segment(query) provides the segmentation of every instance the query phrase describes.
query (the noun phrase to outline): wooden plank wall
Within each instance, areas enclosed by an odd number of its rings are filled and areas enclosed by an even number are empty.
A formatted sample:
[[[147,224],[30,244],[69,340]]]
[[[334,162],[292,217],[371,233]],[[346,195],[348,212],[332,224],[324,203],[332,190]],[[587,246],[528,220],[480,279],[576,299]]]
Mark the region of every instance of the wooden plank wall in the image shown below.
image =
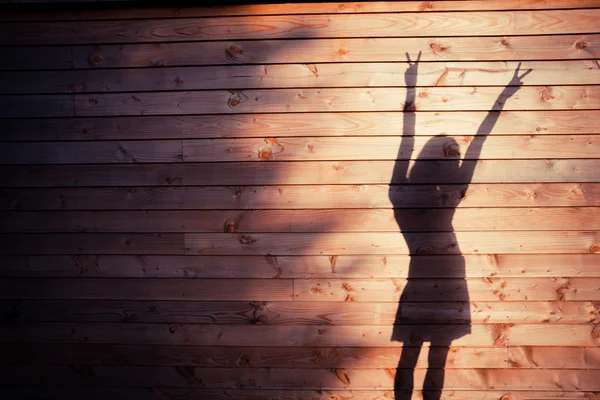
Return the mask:
[[[0,349],[0,391],[9,398],[44,399],[402,399],[415,398],[469,400],[596,399],[600,394],[600,3],[595,0],[470,0],[258,5],[227,7],[37,9],[31,6],[0,14],[0,210]]]

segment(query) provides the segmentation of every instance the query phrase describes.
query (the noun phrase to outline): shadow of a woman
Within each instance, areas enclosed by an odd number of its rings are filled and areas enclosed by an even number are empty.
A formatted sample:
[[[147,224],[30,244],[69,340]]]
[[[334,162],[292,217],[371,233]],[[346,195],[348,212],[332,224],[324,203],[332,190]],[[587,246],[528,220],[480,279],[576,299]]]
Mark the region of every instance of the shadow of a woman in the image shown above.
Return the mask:
[[[429,342],[428,367],[423,384],[423,399],[439,400],[444,386],[444,368],[452,341],[471,333],[470,320],[469,295],[465,275],[465,262],[452,226],[454,212],[461,199],[453,200],[444,213],[419,212],[418,214],[400,211],[401,203],[395,188],[390,186],[390,199],[394,207],[394,215],[409,250],[410,260],[407,283],[401,294],[391,340],[403,342],[403,348],[396,372],[394,384],[395,400],[411,399],[414,388],[414,372],[423,343]],[[414,148],[415,122],[415,94],[420,54],[414,63],[406,53],[409,66],[405,74],[407,94],[404,110],[403,136],[393,174],[391,185],[407,185],[424,182],[455,183],[461,184],[461,193],[465,193],[472,178],[484,141],[493,128],[507,99],[515,93],[523,83],[521,79],[532,70],[526,71],[519,77],[520,63],[511,80],[501,93],[481,124],[461,161],[460,148],[453,138],[442,135],[431,138],[422,149],[412,168],[408,171],[409,162]],[[460,324],[454,319],[445,320],[435,317],[440,329],[431,329],[431,319],[413,312],[403,313],[403,303],[413,301],[439,301],[443,292],[451,287],[453,300],[464,302]],[[443,254],[452,255],[444,267],[451,268],[453,279],[439,285],[428,277],[425,267],[438,259],[431,256]],[[415,223],[415,217],[423,228],[423,232],[407,232]],[[433,161],[430,154],[440,154],[444,159]],[[430,193],[435,198],[441,198],[443,193]],[[432,186],[432,191],[440,191],[439,186]],[[445,232],[441,241],[439,232]]]

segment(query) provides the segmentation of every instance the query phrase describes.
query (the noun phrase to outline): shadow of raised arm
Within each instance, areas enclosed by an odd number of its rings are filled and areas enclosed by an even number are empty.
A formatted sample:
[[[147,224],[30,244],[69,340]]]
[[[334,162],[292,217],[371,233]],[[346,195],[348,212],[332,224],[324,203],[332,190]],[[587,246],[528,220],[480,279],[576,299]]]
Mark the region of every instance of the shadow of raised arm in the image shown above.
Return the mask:
[[[461,167],[461,177],[465,178],[466,182],[470,184],[475,168],[476,162],[464,162],[466,160],[478,160],[480,155],[483,144],[495,125],[505,105],[507,99],[511,97],[520,89],[523,84],[522,79],[532,71],[530,68],[520,75],[520,71],[521,63],[519,63],[513,75],[511,80],[499,95],[494,104],[480,125],[475,136],[467,149],[463,158],[463,162]]]
[[[395,165],[393,183],[406,183],[408,180],[408,169],[409,161],[414,150],[415,120],[415,108],[416,89],[418,73],[418,65],[422,54],[420,51],[416,60],[411,62],[410,55],[406,53],[408,67],[405,72],[406,98],[403,107],[403,122],[402,139],[398,150],[397,161]]]

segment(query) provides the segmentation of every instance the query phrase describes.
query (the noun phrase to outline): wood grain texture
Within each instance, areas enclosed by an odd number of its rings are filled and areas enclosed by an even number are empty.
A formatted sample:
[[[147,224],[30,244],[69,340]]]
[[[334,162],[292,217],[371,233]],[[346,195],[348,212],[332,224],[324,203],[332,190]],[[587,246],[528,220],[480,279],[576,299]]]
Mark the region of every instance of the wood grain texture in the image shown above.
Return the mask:
[[[403,325],[403,332],[407,338],[405,342],[390,341],[393,326],[330,326],[306,325],[301,328],[290,325],[249,325],[241,327],[236,325],[176,324],[74,323],[52,322],[2,322],[0,333],[0,343],[83,343],[132,344],[225,346],[294,347],[318,346],[331,347],[396,347],[421,345],[423,334],[439,342],[451,343],[455,347],[472,347],[537,346],[556,346],[597,347],[599,340],[594,333],[595,324],[571,325],[553,325],[551,330],[545,324],[525,324],[521,325],[501,324],[488,324],[451,326],[447,324],[427,325]],[[466,335],[453,341],[459,331]],[[428,341],[422,346],[430,347]]]
[[[88,278],[76,281],[68,279],[57,279],[51,282],[41,279],[4,280],[0,285],[3,289],[0,299],[34,299],[143,300],[264,301],[277,301],[294,300],[308,302],[399,302],[401,294],[408,302],[438,302],[451,301],[455,302],[534,301],[600,301],[600,292],[597,278],[492,278],[467,280],[458,278],[408,280],[404,279],[350,279],[310,280],[264,279],[255,281],[238,279],[186,280],[171,279],[166,282],[144,279],[113,280]],[[407,316],[408,320],[420,313],[414,307]],[[468,318],[469,308],[465,305],[463,315]],[[260,311],[261,303],[252,306]],[[592,306],[591,312],[598,311]]]
[[[317,39],[294,40],[293,46],[286,40],[169,43],[117,45],[83,46],[73,46],[73,65],[77,68],[153,67],[164,66],[246,64],[349,62],[406,62],[405,52],[412,54],[422,53],[422,61],[508,61],[531,60],[582,59],[596,58],[599,53],[600,35],[591,33],[580,35],[488,37],[422,38]],[[37,62],[24,60],[17,65],[22,69],[37,69]],[[11,50],[7,49],[6,54],[11,55]]]
[[[0,58],[0,70],[46,69],[69,69],[73,67],[72,50],[70,47],[62,46],[55,46],[51,47],[5,47],[1,49],[8,55]],[[6,14],[2,12],[2,17]]]
[[[57,344],[33,345],[23,345],[13,344],[9,346],[3,346],[6,356],[1,362],[19,365],[52,365],[79,364],[113,366],[126,365],[153,365],[222,368],[293,368],[312,369],[335,368],[396,368],[398,359],[404,349],[396,347],[386,348],[362,348],[340,347],[331,348],[229,347],[174,346]],[[447,362],[443,363],[438,355],[443,349],[432,347],[422,349],[417,362],[418,368],[427,367],[428,354],[432,353],[432,361],[437,367],[456,368],[513,368],[506,360],[507,348],[467,348],[455,347],[449,352]],[[590,362],[595,363],[593,356],[597,353],[594,348],[561,348],[562,351],[574,350],[574,354],[586,354],[592,357]],[[581,368],[581,363],[576,356],[559,365],[572,365],[576,368]],[[552,361],[548,359],[549,365],[556,365]]]
[[[429,301],[423,302],[403,301],[399,304],[395,302],[376,303],[364,302],[265,302],[244,302],[237,299],[230,302],[200,301],[130,300],[0,300],[0,320],[7,321],[38,322],[50,321],[63,322],[117,322],[150,323],[258,324],[329,325],[386,325],[409,322],[418,317],[420,321],[432,323],[479,324],[509,323],[580,324],[600,322],[600,304],[596,301],[533,301],[520,302],[514,301],[470,302]],[[545,295],[561,285],[554,282],[539,290],[535,295]],[[471,280],[474,284],[473,292],[485,286]],[[255,293],[264,286],[257,284],[250,287]],[[511,279],[511,283],[528,282],[524,279]],[[580,289],[581,278],[573,283]],[[205,288],[202,283],[195,287]],[[373,297],[372,292],[364,297]]]
[[[393,169],[405,167],[404,163],[408,163],[408,169],[412,168],[414,162],[371,161],[305,162],[206,163],[91,165],[4,166],[0,166],[0,187],[49,187],[126,186],[248,185],[359,185],[399,183],[399,177],[393,178]],[[422,161],[422,168],[437,172],[429,175],[422,174],[411,179],[411,184],[424,184],[487,183],[600,183],[600,159],[570,159],[566,160],[507,160],[465,161],[461,165],[470,165],[467,169],[461,168],[460,173],[451,167],[455,161]],[[464,195],[466,188],[455,193],[459,201]],[[473,177],[466,172],[470,169],[474,170]]]
[[[145,163],[178,162],[183,160],[182,153],[182,140],[164,140],[162,141],[139,141],[117,142],[90,142],[46,143],[42,142],[24,143],[4,143],[0,148],[0,164],[90,164],[113,163]]]
[[[127,43],[213,40],[326,38],[331,37],[405,37],[442,36],[482,36],[503,35],[507,32],[520,35],[565,34],[600,32],[600,9],[578,10],[548,10],[501,12],[485,12],[386,14],[357,14],[286,16],[242,16],[233,18],[175,19],[151,20],[63,22],[34,22],[4,23],[0,30],[0,45],[86,44],[95,43]]]
[[[107,254],[183,254],[184,250],[183,245],[184,238],[182,234],[172,233],[140,234],[100,234],[0,234],[0,254]]]
[[[541,159],[548,158],[587,159],[594,158],[600,151],[600,135],[552,136],[530,136],[493,137],[486,140],[485,147],[475,136],[439,136],[435,137],[421,136],[415,139],[413,145],[402,145],[402,137],[379,137],[293,138],[225,139],[142,141],[101,142],[56,142],[4,143],[0,149],[0,164],[10,165],[29,164],[77,164],[132,163],[202,162],[237,161],[296,161],[311,160],[315,161],[348,160],[405,160],[412,159],[427,160],[464,159],[469,148],[476,147],[482,151],[478,159]]]
[[[116,19],[179,18],[222,16],[257,15],[341,13],[370,13],[436,11],[466,11],[521,10],[548,9],[546,8],[562,9],[597,8],[597,3],[593,0],[555,0],[550,4],[534,0],[512,0],[496,1],[469,0],[460,2],[446,1],[426,2],[422,1],[388,2],[355,2],[305,3],[236,5],[236,7],[211,5],[210,7],[186,6],[174,8],[163,7],[157,8],[136,8],[132,6],[124,9],[87,9],[83,10],[69,9],[57,13],[51,9],[42,11],[17,9],[5,12],[0,18],[4,21],[34,21]]]
[[[401,111],[407,95],[404,88],[333,88],[329,89],[285,89],[225,91],[165,92],[78,94],[73,95],[75,116],[108,116],[184,114],[214,114],[308,112]],[[418,88],[415,106],[417,111],[492,110],[537,110],[600,109],[600,86],[557,86],[545,87],[532,86],[521,88],[516,96],[505,98],[502,87],[456,87],[451,89],[438,87]],[[45,95],[21,95],[23,103],[44,101]],[[48,111],[43,108],[37,116],[34,110],[29,110],[27,116],[48,117]],[[1,118],[11,114],[0,114]]]
[[[600,230],[600,207],[574,208],[513,208],[411,209],[402,210],[382,209],[372,210],[366,209],[286,210],[176,211],[124,211],[0,212],[0,218],[3,222],[0,233],[71,233],[76,232],[101,233],[204,232],[222,233],[227,232],[251,233],[258,232],[395,232],[399,230],[397,219],[402,221],[403,232],[470,231],[493,230],[503,231],[530,230],[534,227],[538,230]]]
[[[600,135],[554,136],[493,136],[485,141],[485,145],[475,136],[433,136],[418,136],[410,145],[401,136],[395,137],[291,138],[223,139],[183,140],[183,160],[187,162],[250,161],[356,160],[396,160],[417,159],[421,160],[436,159],[467,159],[473,156],[466,150],[477,148],[477,160],[493,159],[596,158],[600,150]],[[7,158],[0,151],[0,162]],[[20,147],[8,144],[7,149]],[[33,158],[36,149],[32,146]]]
[[[127,400],[133,398],[143,400],[166,400],[174,398],[185,400],[208,398],[219,400],[228,400],[234,397],[255,400],[272,400],[273,396],[286,397],[296,400],[326,400],[336,396],[345,400],[379,400],[386,397],[394,396],[393,391],[377,390],[291,390],[279,389],[275,390],[267,389],[205,389],[191,388],[179,389],[175,388],[87,387],[82,386],[33,388],[29,386],[3,387],[0,392],[14,398],[17,394],[25,400],[37,400],[41,397],[61,395],[61,399],[70,400],[77,400],[84,398],[91,400],[102,400],[109,397],[116,400]],[[441,391],[442,399],[479,400],[496,400],[504,396],[509,396],[513,400],[537,400],[541,399],[587,400],[600,393],[591,391],[523,391],[493,390],[479,391],[471,390],[465,391],[453,390]],[[411,399],[418,400],[424,396],[437,394],[437,392],[416,390]],[[406,390],[398,393],[410,396]]]
[[[132,367],[107,367],[101,366],[89,367],[82,373],[69,367],[49,366],[20,366],[13,369],[0,366],[0,383],[15,385],[25,385],[29,382],[39,385],[47,385],[53,382],[70,386],[96,385],[146,387],[157,386],[219,388],[235,389],[248,386],[269,389],[285,388],[290,389],[347,389],[368,390],[374,388],[393,390],[395,376],[385,369],[376,369],[365,371],[353,369],[335,370],[271,369],[236,369],[214,368]],[[499,386],[506,390],[557,390],[556,382],[560,382],[560,389],[572,391],[594,391],[600,388],[594,371],[550,370],[526,370],[488,369],[483,377],[479,369],[446,370],[444,384],[447,389],[453,390],[494,389]],[[425,375],[425,370],[415,370],[415,382],[422,382]],[[402,382],[406,382],[410,372],[399,370],[397,374],[402,374]],[[416,383],[416,388],[421,389],[423,384]],[[407,389],[406,383],[401,388]]]
[[[323,278],[327,279],[352,278],[408,278],[409,263],[413,261],[410,278],[451,278],[554,277],[558,276],[587,277],[600,277],[600,271],[597,267],[597,254],[526,254],[512,255],[494,254],[484,255],[403,256],[399,255],[321,256],[186,256],[123,255],[119,256],[104,255],[74,256],[1,256],[1,277],[70,277],[115,278],[237,278],[245,279],[258,278]]]
[[[13,398],[17,395],[27,400],[37,400],[41,397],[61,395],[61,399],[70,400],[77,400],[83,398],[91,400],[102,400],[108,397],[117,400],[127,400],[133,398],[143,400],[166,400],[174,398],[185,400],[208,398],[219,400],[228,400],[234,397],[255,400],[272,400],[274,396],[293,398],[295,400],[326,400],[333,397],[351,400],[378,400],[395,395],[392,390],[303,390],[239,389],[157,388],[91,387],[77,386],[54,388],[37,388],[18,386],[10,388],[6,387],[0,389],[1,393]],[[496,400],[504,396],[509,396],[513,400],[535,400],[544,399],[587,400],[600,393],[591,391],[519,391],[497,390],[475,391],[446,390],[441,392],[442,399],[479,400]],[[428,395],[436,395],[438,392],[415,390],[412,399],[418,400]],[[410,396],[406,390],[398,393]]]
[[[600,249],[600,231],[542,231],[534,233],[527,231],[517,231],[505,232],[490,231],[486,232],[453,232],[419,233],[379,232],[359,233],[255,233],[251,234],[207,233],[185,233],[185,255],[327,255],[370,254],[482,254],[547,253],[598,253]]]
[[[0,143],[0,354],[0,397],[32,399],[124,399],[373,400],[397,398],[459,400],[588,400],[600,396],[600,215],[600,74],[600,4],[594,0],[413,1],[388,2],[146,7],[107,4],[11,7],[0,16]],[[532,69],[517,92],[512,73]],[[428,368],[434,378],[424,383]]]
[[[174,139],[247,138],[282,137],[393,136],[401,134],[400,127],[404,126],[404,113],[392,112],[372,113],[335,113],[220,115],[119,117],[30,119],[0,119],[0,133],[2,141],[83,141],[106,140]],[[415,136],[456,135],[475,135],[480,127],[492,137],[496,135],[551,135],[600,134],[600,117],[598,112],[593,110],[571,110],[567,111],[501,111],[496,125],[484,124],[486,112],[430,112],[422,111],[410,116],[415,118]]]
[[[229,347],[177,346],[115,345],[87,344],[63,344],[27,345],[12,344],[3,346],[5,357],[1,360],[2,364],[27,365],[77,365],[81,364],[110,366],[129,365],[137,366],[145,365],[183,366],[222,368],[245,368],[249,366],[256,368],[301,368],[305,369],[332,368],[397,368],[397,362],[403,351],[412,348],[351,348],[345,347],[325,348]],[[436,368],[443,367],[450,369],[473,368],[531,368],[535,369],[550,368],[580,369],[597,368],[600,361],[600,349],[592,347],[520,347],[498,348],[475,348],[455,347],[451,348],[446,362],[442,363],[438,355],[442,349],[435,347],[425,348],[420,352],[416,368],[427,368],[427,360],[430,353],[434,355],[431,361]]]
[[[160,187],[39,188],[17,188],[0,190],[0,210],[146,210],[169,209],[173,210],[200,209],[348,209],[415,208],[434,209],[448,207],[462,208],[495,207],[577,207],[600,206],[600,185],[596,183],[523,183],[519,184],[496,184],[393,186],[381,185],[318,185],[268,186],[204,186]],[[538,221],[539,225],[550,221]],[[497,224],[503,221],[492,221]]]
[[[590,278],[503,278],[489,277],[482,279],[440,279],[428,278],[411,280],[389,279],[359,279],[341,280],[337,279],[323,280],[303,280],[299,279],[294,281],[294,298],[300,301],[377,302],[396,302],[405,300],[410,302],[469,301],[555,301],[569,300],[580,301],[591,300],[595,301],[600,299],[599,283]],[[421,314],[418,305],[408,312],[406,318],[420,318]],[[464,306],[464,315],[479,312],[479,306],[473,311]]]
[[[4,290],[0,297],[6,299],[97,299],[101,300],[120,299],[155,300],[180,300],[184,301],[201,300],[225,301],[238,300],[249,300],[274,301],[291,300],[293,295],[293,281],[285,279],[266,279],[254,281],[225,279],[221,280],[196,280],[180,279],[164,281],[152,279],[129,279],[123,280],[101,279],[86,279],[76,281],[70,280],[54,280],[50,282],[44,279],[30,280],[3,280],[0,284]]]
[[[519,368],[542,368],[550,363],[557,368],[570,368],[574,365],[581,365],[590,364],[590,368],[598,368],[595,364],[600,356],[597,348],[573,348],[566,352],[561,351],[561,349],[542,347],[509,347],[508,352],[509,358],[508,362],[514,367]]]
[[[28,96],[24,95],[22,96],[0,96],[0,118],[27,117],[69,117],[74,116],[73,95],[46,95]]]
[[[0,91],[11,94],[126,92],[175,90],[196,90],[280,88],[372,87],[405,86],[405,76],[415,77],[417,86],[485,86],[502,85],[510,81],[518,62],[453,62],[420,63],[418,74],[408,68],[408,63],[368,63],[245,65],[194,67],[154,68],[109,70],[100,69],[91,70],[7,72],[0,76]],[[521,70],[532,70],[524,85],[585,85],[597,84],[600,80],[600,69],[594,60],[570,60],[566,61],[521,62]]]

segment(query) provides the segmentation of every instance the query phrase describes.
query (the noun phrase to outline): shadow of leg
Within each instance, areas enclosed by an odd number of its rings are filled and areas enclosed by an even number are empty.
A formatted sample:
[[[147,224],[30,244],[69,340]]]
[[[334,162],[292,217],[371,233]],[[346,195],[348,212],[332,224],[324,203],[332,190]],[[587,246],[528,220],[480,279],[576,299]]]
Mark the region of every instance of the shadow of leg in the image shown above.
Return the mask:
[[[441,345],[433,343],[430,349],[428,359],[428,369],[424,380],[423,391],[423,396],[424,400],[440,400],[444,384],[445,365],[450,348],[450,344],[446,343]]]
[[[396,372],[394,383],[394,395],[395,400],[410,400],[414,389],[414,372],[421,349],[422,343],[416,345],[413,347],[403,347],[401,355]]]

